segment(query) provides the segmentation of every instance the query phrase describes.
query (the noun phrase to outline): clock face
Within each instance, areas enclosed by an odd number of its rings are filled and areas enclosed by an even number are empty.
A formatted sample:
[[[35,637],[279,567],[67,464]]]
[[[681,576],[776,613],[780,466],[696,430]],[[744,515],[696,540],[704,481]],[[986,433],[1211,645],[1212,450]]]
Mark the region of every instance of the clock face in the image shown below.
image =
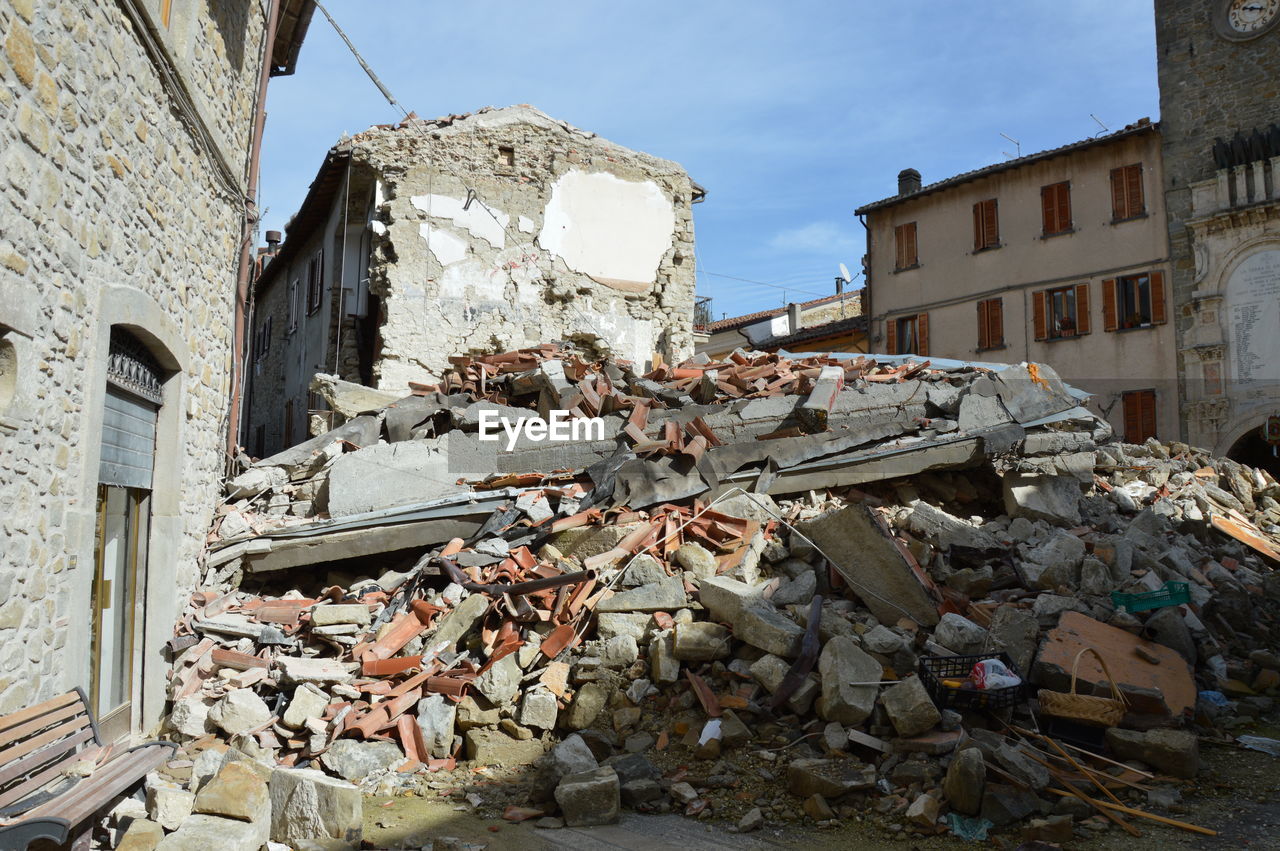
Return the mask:
[[[1280,12],[1280,0],[1231,0],[1227,10],[1227,22],[1232,31],[1241,35],[1250,35],[1259,33],[1273,23]]]

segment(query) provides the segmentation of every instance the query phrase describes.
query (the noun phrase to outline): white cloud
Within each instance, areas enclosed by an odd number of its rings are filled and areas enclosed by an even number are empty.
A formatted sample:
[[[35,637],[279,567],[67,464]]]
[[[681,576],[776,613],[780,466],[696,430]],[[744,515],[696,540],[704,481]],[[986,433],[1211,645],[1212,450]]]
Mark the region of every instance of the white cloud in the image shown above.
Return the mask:
[[[851,233],[831,222],[819,221],[795,228],[786,229],[778,232],[771,239],[769,243],[772,248],[796,253],[834,255],[844,255],[852,251],[861,251],[860,247]]]

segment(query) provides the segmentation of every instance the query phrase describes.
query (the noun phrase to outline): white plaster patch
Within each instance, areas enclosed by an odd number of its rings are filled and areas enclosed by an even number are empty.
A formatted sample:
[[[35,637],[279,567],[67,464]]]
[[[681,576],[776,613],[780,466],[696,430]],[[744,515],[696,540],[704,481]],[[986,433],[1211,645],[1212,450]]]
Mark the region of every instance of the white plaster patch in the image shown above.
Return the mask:
[[[438,194],[411,196],[413,206],[433,217],[449,219],[456,225],[465,229],[474,236],[485,239],[492,247],[502,249],[505,245],[505,229],[511,220],[507,214],[495,209],[491,213],[480,199],[473,199],[469,209],[464,209],[465,200]]]
[[[522,215],[518,217],[518,230],[523,233],[533,233],[535,229],[535,225],[532,219]]]
[[[657,348],[655,321],[647,319],[640,319],[624,314],[602,314],[589,309],[570,311],[567,321],[574,331],[584,331],[596,334],[608,345],[615,356],[633,361],[643,368]]]
[[[420,233],[427,241],[429,249],[441,265],[446,267],[465,259],[468,253],[468,242],[461,237],[438,226],[432,226],[424,221],[420,226]]]
[[[544,212],[543,226],[537,240],[543,248],[562,259],[574,271],[597,278],[652,284],[656,280],[659,263],[672,244],[676,216],[673,206],[654,181],[630,182],[606,173],[590,173],[572,170],[557,179]]]
[[[469,260],[447,266],[440,282],[439,297],[442,302],[450,299],[465,300],[470,302],[481,301],[502,302],[504,298],[504,289],[508,277],[502,270],[494,269],[478,260]]]

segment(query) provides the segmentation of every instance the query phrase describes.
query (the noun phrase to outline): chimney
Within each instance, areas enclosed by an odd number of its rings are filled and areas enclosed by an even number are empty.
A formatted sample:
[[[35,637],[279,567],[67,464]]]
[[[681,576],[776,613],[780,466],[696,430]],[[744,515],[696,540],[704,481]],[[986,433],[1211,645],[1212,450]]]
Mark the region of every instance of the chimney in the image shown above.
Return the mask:
[[[899,172],[898,177],[898,195],[904,195],[916,192],[920,190],[922,185],[921,175],[918,171],[912,168],[908,168]]]
[[[282,240],[282,235],[280,231],[274,230],[270,230],[265,233],[265,237],[268,245],[268,253],[274,255],[279,249],[280,244]]]
[[[801,304],[792,302],[788,304],[788,318],[789,320],[788,333],[793,334],[799,330],[801,326],[801,312],[802,314]]]

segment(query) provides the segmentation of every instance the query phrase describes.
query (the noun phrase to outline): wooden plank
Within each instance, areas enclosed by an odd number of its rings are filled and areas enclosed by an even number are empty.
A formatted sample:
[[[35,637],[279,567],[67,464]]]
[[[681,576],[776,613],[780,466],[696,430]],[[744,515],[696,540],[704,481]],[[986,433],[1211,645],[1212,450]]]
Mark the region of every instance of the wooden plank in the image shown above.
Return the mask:
[[[110,762],[93,775],[77,784],[69,793],[39,808],[30,815],[41,813],[65,818],[73,824],[81,822],[112,802],[114,798],[145,778],[147,773],[165,762],[173,752],[171,748],[159,745],[133,750]],[[70,796],[71,801],[63,801]]]
[[[73,691],[28,708],[0,717],[0,735],[11,728],[39,715],[53,711],[73,703],[80,703],[79,693]]]
[[[84,728],[89,727],[89,720],[87,716],[81,715],[47,732],[14,745],[11,749],[4,754],[5,762],[15,759],[64,737],[69,736]]]
[[[54,724],[84,713],[83,707],[79,704],[64,707],[36,718],[12,729],[0,736],[0,765],[10,757],[2,750],[11,744],[49,727]]]
[[[93,740],[93,732],[91,727],[86,726],[78,733],[60,743],[55,747],[42,749],[5,764],[0,771],[0,788],[36,767],[51,759],[60,759],[65,752],[73,750],[77,745]]]
[[[1088,799],[1093,805],[1150,820],[1189,831],[1209,836],[1218,836],[1217,832],[1211,829],[1161,816],[1138,809],[1114,804],[1103,801],[1095,801]],[[1070,791],[1049,788],[1045,791],[1064,797],[1072,795]]]

